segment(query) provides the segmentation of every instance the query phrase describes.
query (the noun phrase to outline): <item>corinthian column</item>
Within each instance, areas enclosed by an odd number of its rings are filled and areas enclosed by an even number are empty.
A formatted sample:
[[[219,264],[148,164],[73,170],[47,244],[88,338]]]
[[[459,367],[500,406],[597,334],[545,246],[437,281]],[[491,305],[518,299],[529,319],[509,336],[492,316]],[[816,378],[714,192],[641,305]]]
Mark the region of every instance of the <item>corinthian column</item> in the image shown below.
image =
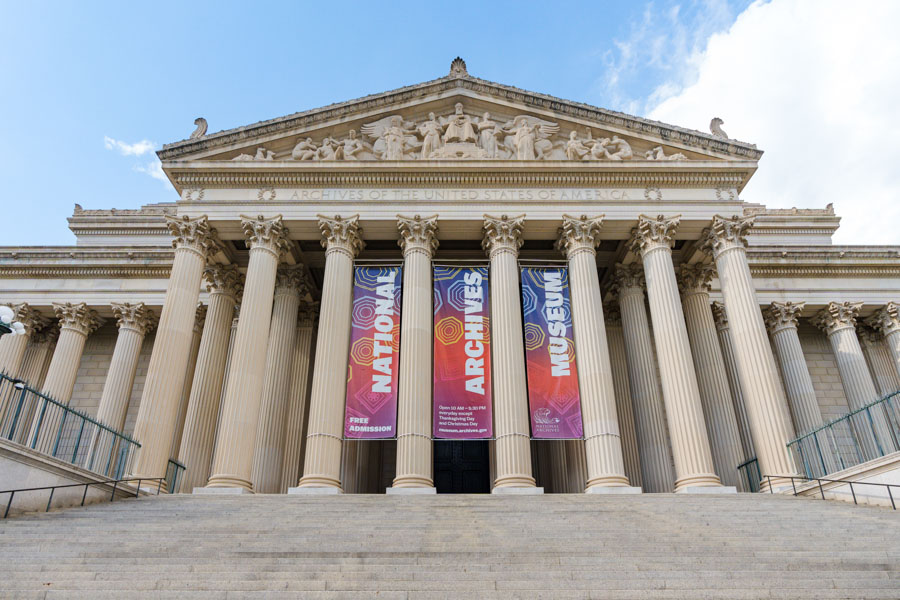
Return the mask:
[[[287,418],[285,424],[285,444],[280,493],[284,493],[298,482],[305,420],[309,397],[308,390],[310,361],[314,323],[318,309],[318,302],[301,307],[299,312],[291,365],[291,381],[288,399]]]
[[[742,489],[743,483],[737,468],[743,461],[741,443],[723,357],[710,305],[709,289],[713,271],[712,265],[682,265],[679,278],[689,339],[714,463],[722,484]]]
[[[112,308],[117,319],[118,335],[103,389],[96,419],[118,431],[123,430],[141,348],[145,335],[156,324],[156,315],[142,303],[113,303]]]
[[[614,388],[596,264],[596,254],[602,217],[590,218],[584,216],[577,218],[564,215],[556,246],[568,259],[576,360],[584,424],[584,452],[586,456],[587,478],[585,491],[598,492],[607,487],[628,487],[628,480],[625,475]]]
[[[773,302],[764,312],[764,317],[775,347],[775,352],[780,363],[787,398],[793,415],[797,434],[806,434],[822,426],[822,415],[797,332],[798,316],[806,303],[782,302]]]
[[[725,217],[715,216],[704,241],[704,249],[712,254],[716,264],[728,319],[733,336],[736,363],[761,473],[769,476],[794,474],[796,469],[786,444],[791,441],[792,429],[783,390],[763,320],[746,257],[745,235],[752,223],[752,217]],[[777,487],[789,484],[789,480],[772,480]],[[768,490],[769,481],[764,479],[761,484],[762,490]]]
[[[167,224],[174,237],[175,255],[151,356],[135,426],[134,436],[142,445],[134,464],[132,475],[136,477],[161,477],[165,475],[185,379],[185,368],[190,356],[196,310],[203,270],[209,257],[217,247],[214,230],[209,227],[206,216],[192,219],[186,216],[179,218],[166,216]]]
[[[15,379],[20,375],[27,346],[34,332],[44,326],[47,320],[41,316],[39,312],[31,307],[26,302],[12,306],[15,314],[13,320],[20,322],[25,326],[24,335],[3,335],[0,339],[0,372]]]
[[[405,488],[434,491],[432,475],[432,406],[433,288],[431,259],[438,245],[437,234],[437,216],[422,219],[418,214],[413,218],[398,216],[399,242],[404,254],[403,288],[404,309],[401,316],[399,392],[396,476],[393,482],[393,491]]]
[[[894,366],[900,378],[900,305],[894,302],[888,302],[885,306],[881,307],[868,321],[871,326],[878,330],[883,334],[892,358]]]
[[[215,458],[207,488],[228,488],[240,493],[244,491],[252,492],[251,471],[258,426],[266,356],[278,262],[289,250],[288,232],[279,215],[270,219],[241,216],[242,227],[250,249],[246,280],[241,303],[241,314],[235,338],[233,357],[233,368],[226,383],[218,438],[216,443]]]
[[[645,306],[643,288],[645,282],[643,270],[639,264],[616,265],[614,276],[616,290],[618,294],[624,337],[626,362],[635,418],[635,426],[640,452],[640,460],[643,486],[646,491],[660,493],[673,491],[674,483],[671,452],[666,427],[666,422],[653,347]]]
[[[234,310],[243,288],[239,271],[235,265],[211,265],[204,271],[209,299],[193,379],[178,458],[185,468],[182,490],[188,490],[205,485],[209,476],[217,421],[224,379],[225,365]]]
[[[337,216],[333,218],[319,216],[319,227],[323,237],[322,243],[326,250],[326,260],[315,359],[303,476],[300,480],[297,488],[292,488],[288,493],[316,493],[305,488],[327,488],[329,492],[341,493],[341,455],[352,306],[353,260],[364,245],[357,215],[346,219]]]
[[[185,371],[185,377],[177,419],[170,452],[170,457],[177,457],[180,453],[180,449],[189,401],[192,388],[201,339],[207,312],[207,306],[198,303],[196,313],[191,344],[188,361]]]
[[[253,455],[252,478],[254,489],[257,493],[279,493],[284,454],[285,424],[288,401],[287,396],[291,381],[291,367],[296,336],[296,328],[301,297],[308,294],[305,265],[283,266],[278,269],[270,331],[268,339],[263,390],[255,448]]]
[[[519,286],[518,251],[521,246],[524,215],[512,218],[505,216],[498,218],[485,215],[483,247],[490,259],[490,303],[493,356],[495,450],[496,462],[496,477],[492,493],[505,493],[505,488],[529,488],[538,493],[531,470],[530,442],[522,316]]]
[[[868,364],[877,390],[880,397],[892,394],[900,389],[900,376],[895,368],[893,359],[887,346],[886,341],[883,335],[868,325],[858,324],[857,333],[864,355]]]
[[[756,455],[744,399],[741,391],[739,375],[735,358],[734,345],[723,302],[716,301],[711,304],[711,308],[717,330],[720,346],[722,352],[735,412],[738,422],[744,461]]]
[[[610,302],[603,306],[611,366],[611,370],[616,399],[617,413],[621,438],[625,473],[632,485],[642,487],[641,465],[635,426],[633,403],[629,382],[628,367],[626,363],[626,353],[621,314],[618,303]]]
[[[59,322],[47,320],[46,324],[40,329],[31,334],[31,339],[23,360],[23,364],[18,377],[27,383],[34,389],[40,389],[49,366],[59,333]]]
[[[72,304],[73,303],[53,303],[53,307],[59,319],[60,333],[42,390],[42,393],[62,404],[67,405],[70,401],[78,369],[87,337],[102,324],[95,311],[88,308],[85,303]]]

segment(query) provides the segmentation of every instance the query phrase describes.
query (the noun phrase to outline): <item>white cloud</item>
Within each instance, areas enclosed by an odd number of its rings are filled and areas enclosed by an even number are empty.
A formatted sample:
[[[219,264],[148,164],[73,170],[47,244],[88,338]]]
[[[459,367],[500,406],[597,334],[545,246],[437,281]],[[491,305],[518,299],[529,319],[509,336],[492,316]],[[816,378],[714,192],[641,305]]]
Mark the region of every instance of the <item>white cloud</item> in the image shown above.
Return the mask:
[[[165,183],[170,183],[161,166],[161,162],[157,159],[155,159],[145,165],[138,165],[134,167],[134,170],[149,175],[154,178]]]
[[[141,156],[155,150],[156,144],[148,140],[143,140],[130,144],[104,135],[104,144],[106,149],[117,151],[124,156]]]
[[[770,3],[756,2],[740,15],[728,31],[711,36],[698,61],[696,80],[660,101],[648,114],[652,118],[705,131],[712,116],[722,117],[729,136],[757,144],[765,153],[755,174],[741,196],[746,200],[774,207],[822,207],[832,202],[843,223],[834,240],[840,244],[900,244],[900,174],[897,143],[900,138],[900,119],[896,118],[900,99],[900,40],[895,27],[900,20],[900,2],[889,0],[860,4],[837,0],[775,0]]]

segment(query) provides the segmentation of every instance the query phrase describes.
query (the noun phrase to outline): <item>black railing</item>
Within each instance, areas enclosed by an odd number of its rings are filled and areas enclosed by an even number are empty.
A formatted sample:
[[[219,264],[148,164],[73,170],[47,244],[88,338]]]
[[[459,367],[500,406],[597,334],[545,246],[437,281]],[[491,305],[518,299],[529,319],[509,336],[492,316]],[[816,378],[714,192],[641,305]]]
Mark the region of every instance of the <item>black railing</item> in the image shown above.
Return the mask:
[[[895,511],[897,508],[892,488],[897,488],[900,492],[900,485],[871,482],[855,481],[810,477],[783,475],[764,476],[769,485],[770,493],[775,494],[771,480],[790,479],[794,496],[798,496],[801,493],[797,491],[796,481],[806,482],[810,482],[814,481],[818,483],[818,487],[822,500],[826,499],[825,492],[822,482],[829,483],[834,483],[849,486],[854,504],[858,504],[857,496],[853,486],[858,485],[875,486],[885,488],[892,507]]]
[[[139,497],[141,490],[141,483],[156,482],[156,495],[160,495],[161,487],[166,478],[124,478],[122,479],[112,479],[103,481],[99,481],[51,486],[5,490],[0,491],[0,497],[4,494],[9,494],[3,517],[4,519],[8,517],[15,495],[19,493],[49,490],[50,492],[45,510],[46,513],[50,510],[55,491],[59,489],[82,487],[84,488],[80,505],[84,506],[86,500],[89,487],[96,485],[103,485],[114,484],[109,499],[110,503],[115,500],[117,489],[120,483],[137,481],[137,484],[135,488],[134,497]]]
[[[166,475],[165,478],[167,491],[171,494],[180,493],[180,489],[183,479],[183,475],[186,470],[185,466],[177,460],[170,458],[167,465]]]
[[[757,458],[753,457],[737,466],[737,470],[741,473],[743,478],[747,483],[747,490],[752,493],[757,493],[760,489],[761,478],[762,479]]]

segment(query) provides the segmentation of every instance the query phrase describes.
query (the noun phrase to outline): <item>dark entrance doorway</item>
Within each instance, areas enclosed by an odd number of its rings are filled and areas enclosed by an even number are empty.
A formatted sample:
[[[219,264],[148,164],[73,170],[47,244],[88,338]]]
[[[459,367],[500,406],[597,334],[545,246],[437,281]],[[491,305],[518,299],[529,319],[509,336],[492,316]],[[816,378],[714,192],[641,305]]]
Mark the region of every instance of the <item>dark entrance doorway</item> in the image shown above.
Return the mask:
[[[434,441],[434,480],[437,493],[490,493],[490,487],[489,442],[485,440],[477,441]]]

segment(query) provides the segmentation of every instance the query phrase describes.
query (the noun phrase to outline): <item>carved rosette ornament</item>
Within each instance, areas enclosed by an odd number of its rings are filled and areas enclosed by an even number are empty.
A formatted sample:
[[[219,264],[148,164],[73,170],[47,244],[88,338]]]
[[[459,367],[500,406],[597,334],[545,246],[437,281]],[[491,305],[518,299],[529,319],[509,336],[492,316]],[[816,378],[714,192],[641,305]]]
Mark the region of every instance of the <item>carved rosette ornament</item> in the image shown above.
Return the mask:
[[[60,329],[69,329],[81,334],[87,336],[101,326],[103,321],[92,308],[90,310],[84,302],[75,304],[67,302],[65,303],[53,303],[54,310],[59,320]]]
[[[525,214],[513,218],[503,214],[500,218],[484,215],[484,223],[483,227],[484,235],[481,246],[491,259],[500,253],[508,252],[517,257],[519,248],[523,245],[522,233]]]
[[[18,321],[24,326],[26,334],[32,334],[36,331],[45,327],[49,320],[41,315],[41,313],[26,303],[20,303],[12,306],[14,313],[13,321]]]
[[[584,215],[577,217],[563,215],[563,224],[558,230],[558,238],[555,245],[557,250],[569,259],[581,252],[588,252],[592,255],[596,255],[596,247],[600,244],[599,234],[605,214],[591,218]]]
[[[221,294],[229,297],[236,302],[239,300],[243,291],[243,278],[236,265],[231,264],[227,265],[222,265],[214,264],[206,267],[204,271],[204,277],[207,282],[206,289],[211,294]]]
[[[398,244],[402,249],[404,257],[413,252],[421,252],[431,259],[439,244],[436,236],[439,230],[437,226],[437,216],[422,218],[419,214],[411,218],[398,215],[398,227],[400,234]]]
[[[859,312],[863,305],[863,302],[831,302],[824,308],[817,313],[812,320],[812,324],[819,328],[829,336],[837,332],[848,328],[855,329],[857,319]]]
[[[669,217],[660,215],[655,218],[643,215],[638,218],[638,225],[632,232],[632,236],[629,245],[631,252],[643,256],[652,251],[661,249],[670,250],[674,242],[674,233],[680,221],[681,215]]]
[[[621,264],[616,264],[614,268],[613,279],[613,288],[616,294],[622,294],[624,290],[643,290],[646,284],[644,272],[642,265],[638,263],[632,263],[627,265]]]
[[[326,250],[326,256],[331,252],[337,252],[344,253],[352,259],[366,246],[362,238],[362,229],[359,225],[359,215],[355,215],[345,219],[339,215],[332,218],[318,215],[319,228],[322,234],[321,244]]]
[[[770,333],[774,334],[785,329],[796,329],[798,325],[798,318],[800,313],[805,306],[805,302],[772,302],[763,312],[763,316],[767,327]]]
[[[185,215],[181,217],[166,215],[166,222],[167,226],[174,237],[173,246],[177,249],[185,249],[193,251],[200,255],[206,262],[219,248],[219,244],[216,238],[216,230],[210,227],[206,215],[192,219]]]
[[[143,303],[138,303],[112,303],[111,307],[117,320],[117,325],[120,330],[131,330],[144,337],[152,328],[156,326],[158,319],[157,315]]]
[[[900,305],[894,302],[889,302],[866,320],[867,324],[875,329],[880,331],[883,335],[887,336],[900,330]]]
[[[723,217],[717,214],[712,221],[711,227],[705,230],[701,237],[701,249],[709,254],[715,259],[725,251],[745,248],[747,244],[746,237],[748,231],[752,226],[755,219],[751,216],[741,216]]]
[[[729,325],[724,303],[716,301],[711,304],[711,308],[717,330],[721,331],[729,328]]]
[[[283,224],[281,214],[268,219],[261,215],[255,218],[241,215],[241,226],[248,243],[247,244],[250,249],[261,249],[272,253],[278,261],[290,250],[290,244],[288,237],[289,231]]]
[[[699,293],[708,294],[710,290],[710,284],[715,272],[714,267],[709,264],[704,264],[697,263],[689,265],[687,264],[682,264],[679,271],[677,280],[681,294],[686,296]]]
[[[298,265],[283,265],[278,268],[276,274],[275,295],[283,294],[304,296],[308,293],[307,270],[305,265],[300,264]]]

